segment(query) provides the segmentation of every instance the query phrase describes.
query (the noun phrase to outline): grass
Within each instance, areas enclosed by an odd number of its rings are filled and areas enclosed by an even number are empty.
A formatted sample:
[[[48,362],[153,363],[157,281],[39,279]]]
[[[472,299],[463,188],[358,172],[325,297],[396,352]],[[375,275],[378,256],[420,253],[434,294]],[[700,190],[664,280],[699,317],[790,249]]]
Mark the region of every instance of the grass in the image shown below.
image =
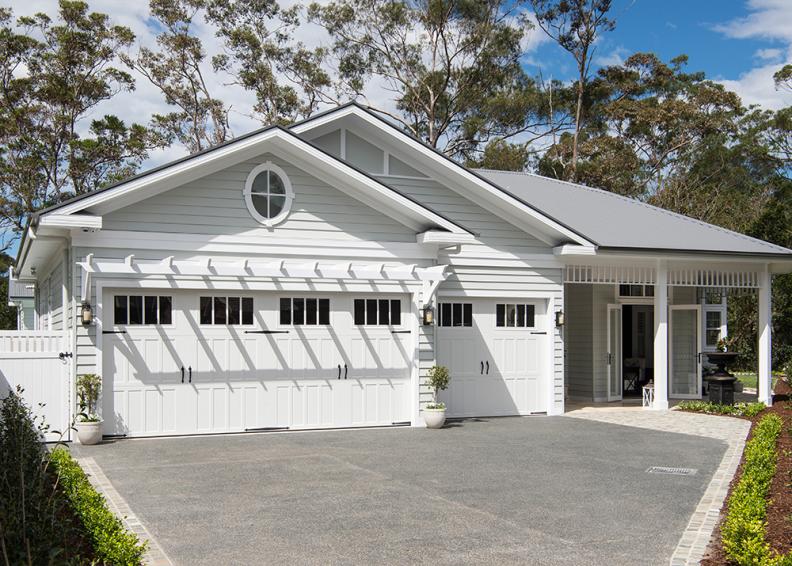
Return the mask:
[[[757,373],[753,372],[735,372],[734,374],[738,381],[742,383],[744,387],[756,389],[758,385],[758,377]],[[774,373],[772,380],[772,385],[774,388],[778,379],[778,375]]]

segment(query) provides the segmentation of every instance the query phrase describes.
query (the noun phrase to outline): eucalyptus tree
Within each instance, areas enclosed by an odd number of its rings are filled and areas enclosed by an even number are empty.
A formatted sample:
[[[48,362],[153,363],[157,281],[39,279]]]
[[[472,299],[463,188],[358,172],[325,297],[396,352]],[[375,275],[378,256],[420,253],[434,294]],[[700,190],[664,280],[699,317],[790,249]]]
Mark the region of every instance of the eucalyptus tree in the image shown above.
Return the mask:
[[[117,93],[134,89],[133,77],[114,64],[119,53],[133,42],[134,36],[128,28],[112,24],[107,15],[90,11],[86,2],[61,0],[58,5],[56,20],[44,13],[15,19],[10,9],[0,7],[0,228],[15,234],[22,230],[27,213],[77,194],[81,194],[133,173],[147,156],[147,151],[157,142],[144,127],[136,124],[128,125],[113,115],[98,116],[91,120],[100,104],[113,98]],[[12,239],[6,238],[3,247],[7,247]]]
[[[355,99],[387,116],[410,133],[450,156],[469,158],[491,139],[531,138],[545,135],[550,122],[541,87],[524,72],[520,59],[524,51],[521,44],[530,23],[518,4],[503,0],[397,0],[389,2],[372,2],[368,0],[336,0],[327,4],[312,4],[308,10],[309,21],[319,24],[329,33],[332,41],[327,53],[334,65],[340,93]]]

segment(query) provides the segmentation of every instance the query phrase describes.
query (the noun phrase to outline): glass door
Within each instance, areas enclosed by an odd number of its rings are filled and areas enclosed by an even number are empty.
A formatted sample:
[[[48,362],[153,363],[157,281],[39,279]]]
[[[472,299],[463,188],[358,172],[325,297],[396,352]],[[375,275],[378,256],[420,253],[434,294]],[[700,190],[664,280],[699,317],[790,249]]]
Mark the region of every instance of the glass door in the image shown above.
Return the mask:
[[[699,305],[675,305],[670,307],[670,345],[669,358],[670,362],[669,375],[669,397],[688,399],[701,397],[702,367],[700,349],[701,340],[700,333],[700,321],[701,311]]]
[[[608,309],[607,336],[608,340],[607,347],[608,393],[608,401],[622,400],[623,383],[622,380],[622,365],[623,361],[622,350],[622,306],[617,304],[609,304]]]

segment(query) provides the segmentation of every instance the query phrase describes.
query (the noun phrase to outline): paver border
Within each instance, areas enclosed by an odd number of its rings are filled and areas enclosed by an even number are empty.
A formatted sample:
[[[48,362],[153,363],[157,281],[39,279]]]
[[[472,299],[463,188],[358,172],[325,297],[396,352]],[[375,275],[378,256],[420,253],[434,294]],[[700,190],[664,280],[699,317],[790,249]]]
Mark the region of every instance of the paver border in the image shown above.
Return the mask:
[[[143,563],[152,566],[173,566],[173,563],[156,540],[132,511],[127,502],[114,487],[95,460],[90,457],[77,458],[78,463],[86,473],[91,483],[105,498],[110,509],[122,520],[129,530],[135,533],[140,540],[148,543],[148,547],[143,559]]]

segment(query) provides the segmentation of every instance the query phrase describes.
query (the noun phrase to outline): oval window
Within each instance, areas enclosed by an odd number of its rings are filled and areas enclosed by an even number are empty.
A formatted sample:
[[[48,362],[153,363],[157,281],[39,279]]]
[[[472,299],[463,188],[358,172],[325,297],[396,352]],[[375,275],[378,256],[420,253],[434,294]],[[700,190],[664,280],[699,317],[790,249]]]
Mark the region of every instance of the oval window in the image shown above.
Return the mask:
[[[248,209],[253,217],[262,224],[269,226],[277,224],[287,216],[293,199],[293,193],[289,179],[281,168],[268,162],[254,168],[249,175],[244,190],[244,195]]]

